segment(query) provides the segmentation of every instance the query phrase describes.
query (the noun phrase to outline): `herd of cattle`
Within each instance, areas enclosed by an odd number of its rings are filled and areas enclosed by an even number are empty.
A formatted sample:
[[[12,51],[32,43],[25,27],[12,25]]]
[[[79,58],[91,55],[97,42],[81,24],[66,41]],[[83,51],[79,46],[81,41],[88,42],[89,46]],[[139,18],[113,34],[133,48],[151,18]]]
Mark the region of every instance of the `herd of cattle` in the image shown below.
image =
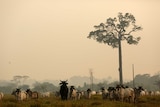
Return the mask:
[[[108,99],[114,101],[131,102],[135,103],[136,102],[137,102],[140,97],[140,96],[151,95],[149,96],[157,95],[155,96],[159,95],[160,97],[160,91],[148,91],[144,89],[141,87],[136,88],[132,88],[127,86],[125,87],[122,85],[118,85],[115,87],[110,87],[107,89],[106,90],[103,86],[101,89],[102,90],[98,92],[94,91],[90,90],[92,89],[88,89],[85,91],[79,91],[74,88],[74,86],[70,86],[70,90],[68,90],[67,83],[68,85],[67,81],[61,81],[60,93],[62,101],[63,100],[67,100],[67,98],[76,100],[76,99],[78,100],[82,98],[83,97],[88,98],[86,99],[90,99],[92,95],[98,94],[102,96],[102,99]]]
[[[102,99],[108,99],[114,101],[131,102],[137,102],[140,96],[151,95],[151,96],[155,95],[159,95],[160,97],[160,91],[148,91],[144,89],[141,87],[135,88],[125,87],[122,85],[118,85],[115,87],[108,87],[108,89],[104,89],[106,88],[102,87],[99,92],[93,91],[91,89],[87,89],[86,91],[80,91],[76,89],[75,88],[74,86],[70,86],[70,88],[68,88],[67,83],[68,85],[67,81],[61,81],[60,84],[60,90],[54,93],[55,96],[61,98],[61,100],[69,100],[67,99],[74,100],[79,100],[83,98],[90,99],[91,97],[92,96],[97,94],[102,96]],[[51,92],[47,92],[39,93],[36,91],[32,91],[29,89],[28,89],[25,91],[24,91],[20,89],[16,89],[16,90],[12,92],[12,95],[14,95],[16,100],[21,101],[31,98],[34,99],[38,99],[40,97],[49,97],[51,96]],[[4,96],[4,95],[1,91],[0,93],[0,100],[2,100]]]

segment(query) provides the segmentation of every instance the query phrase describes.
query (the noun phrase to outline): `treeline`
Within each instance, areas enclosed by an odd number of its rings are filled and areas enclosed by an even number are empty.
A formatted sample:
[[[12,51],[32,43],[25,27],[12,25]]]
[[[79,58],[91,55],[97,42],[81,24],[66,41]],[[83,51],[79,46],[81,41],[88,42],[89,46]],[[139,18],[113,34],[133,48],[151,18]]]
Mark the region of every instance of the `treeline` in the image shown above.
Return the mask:
[[[134,82],[132,81],[124,83],[124,85],[131,87],[136,87],[141,86],[148,90],[149,91],[151,91],[160,90],[160,74],[155,74],[157,75],[150,76],[150,74],[139,74],[135,76],[134,81]],[[25,90],[29,88],[34,91],[35,90],[39,92],[44,92],[48,91],[52,92],[59,91],[59,86],[55,86],[53,83],[47,82],[39,83],[41,82],[35,82],[32,86],[31,88],[30,85],[25,84],[18,86],[16,85],[18,84],[14,83],[11,82],[4,86],[0,86],[0,91],[8,94],[10,93],[18,87],[22,89]],[[110,82],[106,81],[105,81],[95,84],[90,85],[92,84],[83,83],[85,84],[82,86],[75,87],[79,90],[87,90],[89,88],[93,89],[91,90],[99,91],[101,87],[109,88],[107,87],[111,86],[115,86],[120,83],[117,81]],[[70,86],[70,85],[71,84],[67,85]]]
[[[157,74],[152,76],[149,74],[139,74],[135,76],[134,81],[126,82],[125,81],[124,86],[128,86],[133,88],[136,87],[142,86],[143,88],[148,90],[149,91],[153,91],[160,90],[160,75],[159,73]],[[84,84],[84,86],[82,87],[77,87],[81,89],[82,89],[82,90],[87,88],[88,87],[93,87],[93,90],[100,90],[101,87],[103,87],[107,88],[111,86],[115,86],[120,83],[117,81],[115,81],[110,83],[107,81],[105,81],[97,84],[93,84],[92,86],[89,84]]]

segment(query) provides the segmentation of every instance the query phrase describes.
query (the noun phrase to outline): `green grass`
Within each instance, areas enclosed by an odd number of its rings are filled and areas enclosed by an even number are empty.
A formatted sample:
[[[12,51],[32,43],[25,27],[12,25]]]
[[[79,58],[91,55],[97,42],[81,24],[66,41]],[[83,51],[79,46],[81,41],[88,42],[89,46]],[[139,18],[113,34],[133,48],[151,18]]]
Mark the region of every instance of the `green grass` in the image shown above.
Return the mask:
[[[69,100],[65,101],[61,101],[60,98],[55,98],[57,97],[52,96],[49,98],[30,99],[29,99],[25,101],[16,101],[14,97],[10,95],[5,95],[5,96],[1,102],[0,100],[0,107],[160,107],[160,96],[153,96],[155,97],[150,96],[142,97],[140,98],[138,103],[137,104],[121,102],[119,101],[115,101],[103,100],[102,101],[101,96],[96,95],[91,97],[93,98],[89,99],[83,99],[75,101]]]

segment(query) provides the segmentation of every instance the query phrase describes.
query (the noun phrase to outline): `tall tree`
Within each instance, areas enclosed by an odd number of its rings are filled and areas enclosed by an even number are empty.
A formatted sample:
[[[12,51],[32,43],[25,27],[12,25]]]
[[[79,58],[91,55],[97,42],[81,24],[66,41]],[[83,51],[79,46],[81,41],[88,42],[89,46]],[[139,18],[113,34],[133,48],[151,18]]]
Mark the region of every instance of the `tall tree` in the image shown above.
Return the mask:
[[[10,80],[16,83],[16,87],[19,87],[21,85],[21,81],[22,77],[23,76],[17,75],[13,77],[13,80]]]
[[[142,27],[136,25],[136,21],[135,17],[131,14],[129,13],[125,13],[124,15],[121,13],[119,13],[117,19],[116,17],[112,18],[108,18],[106,21],[106,23],[100,23],[100,25],[97,25],[93,27],[97,30],[90,32],[88,38],[92,38],[97,41],[97,42],[106,44],[114,48],[118,48],[119,50],[119,74],[120,84],[123,84],[122,67],[122,52],[121,41],[125,41],[126,40],[128,44],[138,44],[140,37],[134,37],[132,34],[132,32],[135,32],[142,29]]]

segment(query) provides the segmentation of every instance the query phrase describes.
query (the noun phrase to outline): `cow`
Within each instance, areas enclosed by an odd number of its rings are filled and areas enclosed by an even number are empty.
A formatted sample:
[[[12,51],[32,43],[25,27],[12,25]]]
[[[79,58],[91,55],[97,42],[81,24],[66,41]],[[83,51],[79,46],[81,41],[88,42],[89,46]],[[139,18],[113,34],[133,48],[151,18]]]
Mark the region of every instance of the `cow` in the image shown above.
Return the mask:
[[[16,90],[12,92],[12,95],[14,95],[16,99],[16,100],[21,101],[28,99],[27,98],[27,93],[25,91],[21,91],[18,87]]]
[[[40,96],[45,97],[50,97],[51,93],[49,92],[44,92],[40,94],[42,95]]]
[[[109,94],[108,90],[106,90],[103,86],[101,89],[102,95],[102,99],[107,99],[107,98]]]
[[[38,99],[38,92],[37,91],[33,91],[33,92],[29,89],[26,90],[28,96],[30,97],[28,98]]]
[[[90,99],[92,94],[91,92],[92,92],[90,88],[88,88],[87,91],[87,97],[86,95],[87,99]]]
[[[118,85],[116,88],[118,95],[119,98],[122,102],[126,101],[130,102],[134,102],[135,95],[134,90],[134,89],[127,87],[122,86],[124,85]]]
[[[0,102],[2,100],[4,96],[3,92],[0,92]]]
[[[140,93],[140,96],[145,96],[146,94],[146,93],[143,89]]]
[[[140,85],[137,89],[135,86],[134,91],[135,95],[134,99],[134,103],[138,102],[139,97],[143,95],[141,94],[145,91],[144,90]]]
[[[82,97],[83,92],[78,90],[77,91],[77,100],[80,100]]]
[[[71,86],[70,88],[69,97],[70,99],[75,100],[76,100],[77,96],[77,91],[74,86]]]
[[[119,100],[118,92],[117,92],[115,87],[110,87],[106,90],[108,90],[108,98],[113,101],[116,100],[116,101]]]
[[[61,100],[67,100],[68,94],[68,90],[67,83],[68,85],[67,81],[68,80],[64,81],[61,81],[60,83],[61,87],[60,85],[60,90]]]
[[[95,91],[91,91],[91,95],[96,95],[98,93]]]
[[[159,96],[160,95],[160,91],[155,91],[154,94],[155,96]]]
[[[55,97],[60,97],[60,92],[59,91],[55,91],[54,94]]]
[[[153,91],[149,91],[149,95],[152,96],[154,95],[154,92]]]

